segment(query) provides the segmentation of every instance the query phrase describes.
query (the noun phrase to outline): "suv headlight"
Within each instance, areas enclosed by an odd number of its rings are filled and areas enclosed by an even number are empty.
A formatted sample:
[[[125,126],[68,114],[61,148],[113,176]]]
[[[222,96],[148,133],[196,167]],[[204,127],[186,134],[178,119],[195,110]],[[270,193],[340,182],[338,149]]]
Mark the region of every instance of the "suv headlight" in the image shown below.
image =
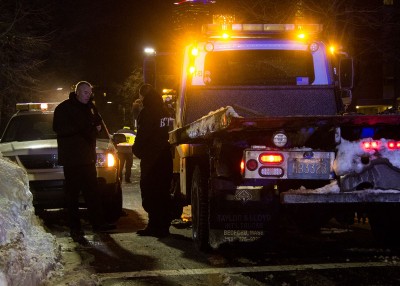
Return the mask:
[[[116,160],[114,154],[110,153],[97,153],[97,156],[96,167],[114,167],[116,164]]]

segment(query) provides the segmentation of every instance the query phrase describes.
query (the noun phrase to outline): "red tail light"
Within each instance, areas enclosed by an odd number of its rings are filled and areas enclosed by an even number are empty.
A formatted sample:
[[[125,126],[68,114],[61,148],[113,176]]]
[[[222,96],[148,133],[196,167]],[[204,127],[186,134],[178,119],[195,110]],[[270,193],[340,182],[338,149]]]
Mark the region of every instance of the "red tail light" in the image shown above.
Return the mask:
[[[387,148],[390,150],[399,150],[400,148],[400,141],[390,141],[388,142],[387,143]]]
[[[246,164],[246,168],[251,171],[253,171],[257,169],[258,165],[257,161],[253,159],[251,159],[247,161]]]
[[[374,150],[378,150],[382,148],[382,144],[381,141],[377,140],[372,140],[370,141],[364,141],[361,143],[363,150],[368,151]],[[400,141],[389,140],[386,144],[387,149],[392,150],[400,150]]]
[[[362,148],[366,151],[376,150],[380,149],[380,141],[372,140],[374,141],[363,141],[362,144]]]
[[[259,156],[259,161],[264,164],[275,164],[282,163],[284,160],[284,158],[282,154],[276,153],[264,153]]]

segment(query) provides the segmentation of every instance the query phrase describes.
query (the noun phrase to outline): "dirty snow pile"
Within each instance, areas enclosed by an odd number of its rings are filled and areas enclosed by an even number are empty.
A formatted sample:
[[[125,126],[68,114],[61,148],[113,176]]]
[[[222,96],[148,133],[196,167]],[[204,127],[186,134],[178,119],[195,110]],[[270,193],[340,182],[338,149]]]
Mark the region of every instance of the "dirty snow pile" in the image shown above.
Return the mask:
[[[341,143],[338,147],[338,152],[334,167],[335,172],[338,176],[353,172],[358,173],[362,172],[365,168],[365,164],[362,163],[362,157],[365,156],[369,157],[371,161],[378,158],[383,158],[388,160],[395,168],[400,168],[400,158],[398,150],[389,150],[386,143],[390,140],[385,139],[381,139],[381,147],[379,152],[373,149],[368,151],[364,150],[360,147],[361,143],[358,141],[351,142],[346,140],[342,138]],[[372,141],[373,139],[371,138],[367,138],[363,140]]]
[[[361,148],[361,140],[352,142],[341,138],[341,142],[337,148],[337,156],[335,159],[333,167],[334,171],[337,176],[354,173],[362,173],[368,165],[362,163],[362,157],[367,157],[373,160],[379,158],[387,159],[395,168],[400,168],[400,158],[398,150],[394,151],[387,148],[388,139],[381,139],[381,147],[379,151],[373,150],[366,151]],[[314,190],[310,190],[303,187],[297,190],[291,190],[292,192],[307,193],[339,193],[340,189],[336,180],[325,186]],[[398,192],[398,190],[367,190],[370,192]],[[367,138],[366,140],[372,141],[372,138]]]
[[[15,285],[22,285],[26,286],[35,285],[39,285],[41,281],[47,278],[53,270],[60,266],[61,253],[59,248],[53,235],[45,231],[40,220],[34,213],[34,209],[32,203],[32,194],[29,189],[27,173],[15,164],[4,158],[0,152],[0,286]]]

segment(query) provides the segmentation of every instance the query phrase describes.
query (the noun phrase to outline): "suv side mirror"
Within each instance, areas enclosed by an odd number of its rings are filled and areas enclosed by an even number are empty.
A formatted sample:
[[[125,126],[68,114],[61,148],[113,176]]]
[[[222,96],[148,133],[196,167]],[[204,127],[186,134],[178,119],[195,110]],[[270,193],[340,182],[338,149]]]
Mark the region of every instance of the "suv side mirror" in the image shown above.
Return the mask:
[[[348,90],[353,88],[354,74],[353,58],[341,58],[339,64],[339,85],[340,89],[344,90]]]
[[[119,133],[115,133],[114,135],[113,133],[113,138],[112,138],[114,143],[117,144],[125,142],[127,142],[126,136],[123,134]]]

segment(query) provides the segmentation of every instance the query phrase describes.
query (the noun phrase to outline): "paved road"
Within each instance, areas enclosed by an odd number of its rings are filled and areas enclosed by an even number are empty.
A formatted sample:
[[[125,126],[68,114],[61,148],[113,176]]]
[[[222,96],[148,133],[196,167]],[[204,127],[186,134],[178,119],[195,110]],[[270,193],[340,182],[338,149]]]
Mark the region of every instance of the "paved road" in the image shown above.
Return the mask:
[[[278,239],[267,244],[254,243],[250,244],[224,246],[220,249],[209,253],[202,253],[195,250],[191,240],[191,228],[186,226],[171,227],[171,236],[161,239],[137,236],[134,232],[146,226],[147,216],[141,206],[140,193],[138,185],[138,161],[134,160],[132,184],[123,184],[124,208],[127,214],[119,220],[117,229],[110,234],[94,235],[85,223],[86,237],[90,241],[90,246],[82,247],[73,242],[69,237],[65,221],[65,212],[61,210],[48,212],[43,217],[46,225],[56,237],[61,246],[64,265],[60,275],[53,278],[47,285],[191,285],[195,286],[228,285],[382,285],[400,285],[400,259],[398,250],[377,248],[373,241],[367,224],[358,224],[346,230],[333,222],[324,228],[319,234],[307,235],[289,231],[284,232]]]

